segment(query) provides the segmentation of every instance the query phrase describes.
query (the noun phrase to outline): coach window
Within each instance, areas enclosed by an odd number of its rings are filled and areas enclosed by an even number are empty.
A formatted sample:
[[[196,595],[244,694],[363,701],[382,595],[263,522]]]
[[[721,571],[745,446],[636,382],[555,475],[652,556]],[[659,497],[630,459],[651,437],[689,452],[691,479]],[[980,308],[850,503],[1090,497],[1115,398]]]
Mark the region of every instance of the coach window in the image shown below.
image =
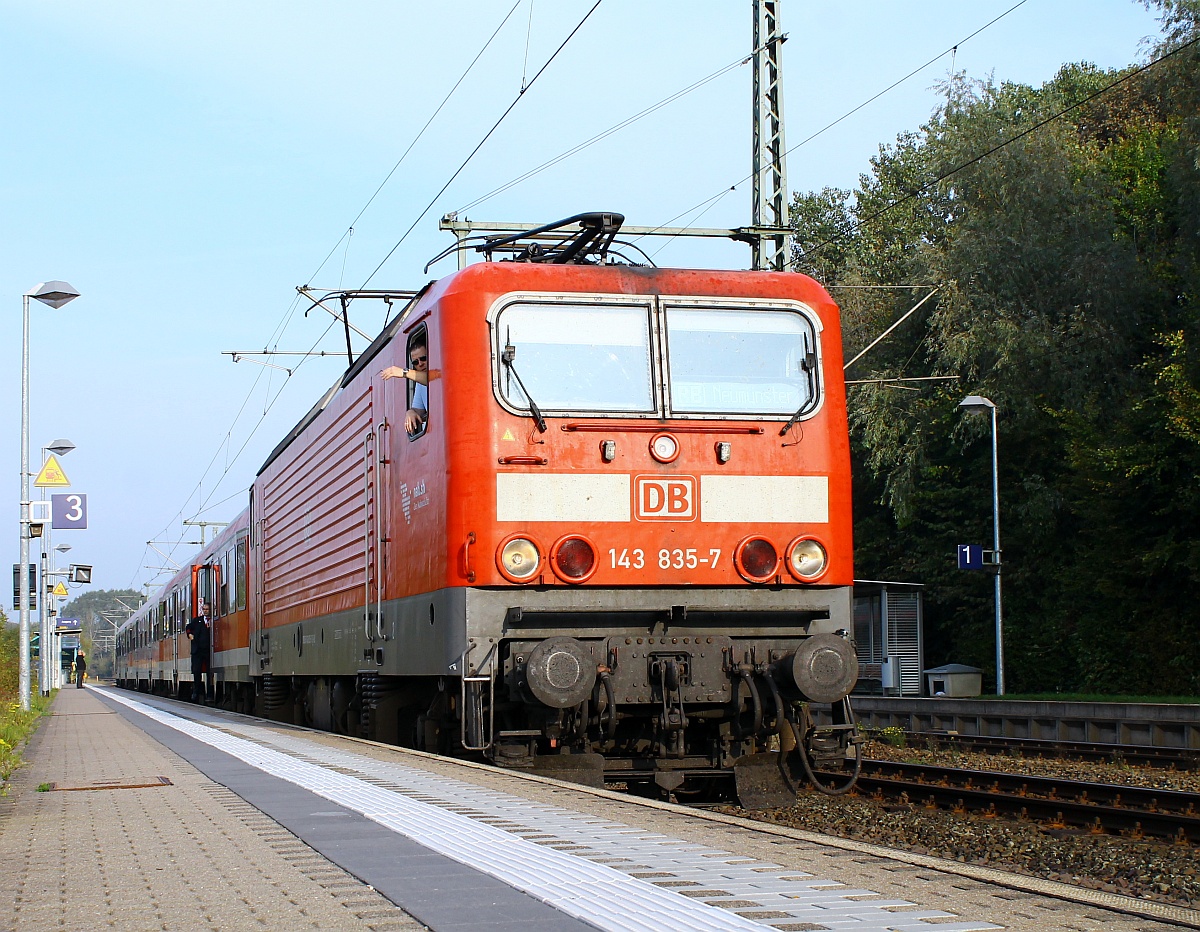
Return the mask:
[[[591,304],[517,302],[502,308],[495,321],[495,348],[499,394],[502,401],[515,411],[531,411],[530,398],[543,411],[615,413],[654,413],[657,407],[653,386],[650,341],[650,305],[609,302]]]
[[[237,541],[235,556],[235,574],[236,606],[239,611],[247,608],[247,575],[248,553],[248,539],[244,537]]]
[[[674,307],[666,309],[670,409],[673,414],[789,417],[797,412],[815,409],[818,400],[816,330],[809,318],[798,310],[733,307]]]
[[[407,400],[404,426],[410,440],[414,440],[424,435],[428,427],[430,414],[428,384],[430,367],[427,329],[422,325],[409,336],[406,346],[406,356],[407,370],[411,375],[406,381]]]
[[[230,581],[231,551],[227,550],[221,556],[219,574],[220,597],[219,602],[221,615],[227,615],[231,610],[230,598],[231,588]]]

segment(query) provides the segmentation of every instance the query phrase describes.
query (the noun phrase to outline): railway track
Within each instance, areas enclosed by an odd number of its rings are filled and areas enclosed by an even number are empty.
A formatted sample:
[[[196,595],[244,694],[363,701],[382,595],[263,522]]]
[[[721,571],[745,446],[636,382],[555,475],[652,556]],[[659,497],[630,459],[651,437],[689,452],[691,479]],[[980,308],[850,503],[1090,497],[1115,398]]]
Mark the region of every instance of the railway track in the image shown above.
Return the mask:
[[[911,747],[938,749],[954,749],[996,754],[1003,753],[1015,753],[1025,757],[1060,758],[1094,761],[1120,762],[1134,765],[1166,767],[1189,771],[1200,769],[1200,749],[1174,748],[1116,744],[1069,742],[1040,739],[970,735],[945,732],[904,732],[906,743]]]
[[[1033,820],[1052,830],[1074,828],[1099,834],[1120,833],[1134,838],[1148,836],[1188,844],[1200,843],[1200,794],[978,770],[964,770],[942,766],[865,760],[858,782],[858,793],[884,798],[902,800],[909,804]]]
[[[1171,790],[1146,788],[931,765],[864,759],[855,792],[877,798],[903,800],[906,804],[1036,821],[1049,830],[1074,828],[1098,834],[1118,833],[1134,838],[1147,836],[1187,844],[1200,844],[1200,794]],[[703,789],[670,797],[677,801],[700,808],[727,805],[736,797],[732,772],[707,770],[694,775],[706,777]],[[633,768],[626,772],[606,774],[607,783],[627,786],[632,795],[658,796],[664,792],[653,785],[654,770]],[[818,771],[818,775],[836,783],[845,780],[845,774]]]

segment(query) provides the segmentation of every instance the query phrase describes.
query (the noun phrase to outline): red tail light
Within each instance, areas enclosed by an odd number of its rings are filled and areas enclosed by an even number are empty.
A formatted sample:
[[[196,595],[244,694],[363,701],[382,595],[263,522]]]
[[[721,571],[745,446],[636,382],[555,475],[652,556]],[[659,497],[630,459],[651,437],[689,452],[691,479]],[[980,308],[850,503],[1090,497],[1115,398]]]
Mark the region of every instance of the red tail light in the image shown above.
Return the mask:
[[[551,563],[556,575],[568,582],[579,583],[590,577],[596,568],[596,553],[591,543],[582,537],[572,536],[560,540],[553,549]]]
[[[773,544],[762,538],[753,538],[744,542],[736,552],[736,564],[743,577],[755,582],[765,582],[774,576],[779,562],[779,557]]]

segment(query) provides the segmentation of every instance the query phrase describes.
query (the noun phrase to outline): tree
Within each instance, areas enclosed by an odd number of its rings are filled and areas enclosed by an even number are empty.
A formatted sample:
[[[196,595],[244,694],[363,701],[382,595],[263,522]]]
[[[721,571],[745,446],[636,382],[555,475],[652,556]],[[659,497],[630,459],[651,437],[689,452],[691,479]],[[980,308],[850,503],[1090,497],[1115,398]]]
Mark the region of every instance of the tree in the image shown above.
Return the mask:
[[[842,306],[847,350],[851,357],[915,302],[915,285],[939,285],[935,298],[847,373],[848,380],[908,376],[959,376],[921,389],[878,383],[852,387],[850,397],[855,476],[859,576],[925,581],[928,660],[971,662],[992,672],[990,579],[953,569],[955,543],[990,538],[990,451],[988,427],[957,416],[956,403],[965,393],[984,393],[999,405],[1007,676],[1011,689],[1200,693],[1200,608],[1189,595],[1200,578],[1200,324],[1196,310],[1200,268],[1200,59],[1200,0],[1159,0],[1165,31],[1152,66],[1107,73],[1086,64],[1066,66],[1042,88],[951,75],[942,87],[947,99],[926,125],[881,149],[855,192],[825,191],[795,197],[796,267],[824,280]]]

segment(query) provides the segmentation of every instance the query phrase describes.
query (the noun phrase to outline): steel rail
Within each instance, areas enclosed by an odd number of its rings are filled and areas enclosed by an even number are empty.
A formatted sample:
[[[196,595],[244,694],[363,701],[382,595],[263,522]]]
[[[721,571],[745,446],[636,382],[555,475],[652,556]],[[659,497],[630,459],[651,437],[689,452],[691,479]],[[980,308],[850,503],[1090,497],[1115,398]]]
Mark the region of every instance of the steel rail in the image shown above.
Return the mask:
[[[948,807],[960,811],[973,811],[993,815],[1014,815],[1018,818],[1037,820],[1051,828],[1082,827],[1098,834],[1115,831],[1138,837],[1145,835],[1183,842],[1200,843],[1200,794],[1155,788],[1129,786],[928,765],[866,760],[858,782],[860,794],[906,799],[910,803],[935,808]]]
[[[1109,761],[1132,764],[1171,767],[1186,770],[1200,770],[1200,749],[1088,742],[1077,742],[989,735],[973,735],[928,731],[924,732],[905,732],[905,738],[909,747],[939,749],[947,747],[993,753],[1017,751],[1022,756],[1068,758]]]

